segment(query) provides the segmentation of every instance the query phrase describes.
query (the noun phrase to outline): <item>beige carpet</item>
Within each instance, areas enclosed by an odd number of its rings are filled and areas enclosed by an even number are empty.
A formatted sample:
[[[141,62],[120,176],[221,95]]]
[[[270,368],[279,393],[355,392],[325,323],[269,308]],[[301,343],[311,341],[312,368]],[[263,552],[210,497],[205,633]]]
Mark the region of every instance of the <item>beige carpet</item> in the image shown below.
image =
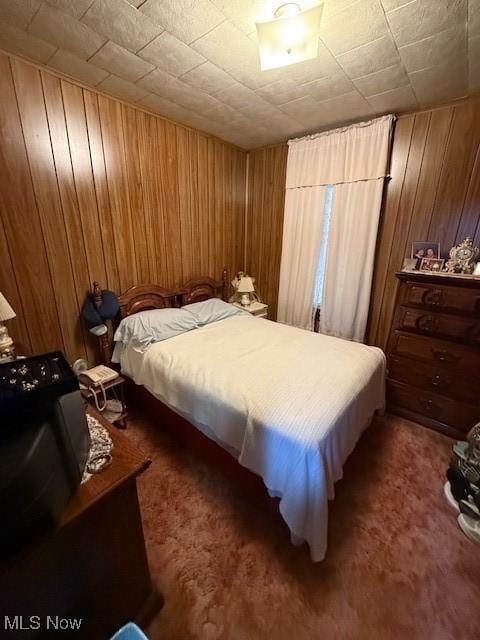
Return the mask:
[[[162,432],[161,426],[139,416],[131,421],[126,435],[154,460],[149,470],[139,479],[139,492],[152,577],[165,599],[165,605],[146,632],[152,640],[364,640],[458,640],[480,638],[480,547],[467,540],[458,528],[455,515],[445,504],[442,489],[451,443],[450,439],[396,417],[376,419],[346,464],[344,480],[337,484],[336,500],[330,505],[329,550],[324,563],[311,564],[307,549],[290,545],[288,532],[280,517],[248,498]]]

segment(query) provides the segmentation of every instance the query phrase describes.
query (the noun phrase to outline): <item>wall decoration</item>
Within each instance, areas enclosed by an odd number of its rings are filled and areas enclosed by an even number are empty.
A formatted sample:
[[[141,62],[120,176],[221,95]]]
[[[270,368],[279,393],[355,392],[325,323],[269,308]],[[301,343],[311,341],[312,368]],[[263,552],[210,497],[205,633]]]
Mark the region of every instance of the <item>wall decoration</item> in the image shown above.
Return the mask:
[[[464,240],[452,248],[449,253],[450,257],[446,264],[446,272],[456,273],[472,274],[474,270],[476,261],[479,255],[479,248],[473,245],[473,241],[470,237],[466,237]]]
[[[420,265],[420,271],[435,272],[441,272],[443,268],[445,262],[443,259],[431,258],[422,258]]]

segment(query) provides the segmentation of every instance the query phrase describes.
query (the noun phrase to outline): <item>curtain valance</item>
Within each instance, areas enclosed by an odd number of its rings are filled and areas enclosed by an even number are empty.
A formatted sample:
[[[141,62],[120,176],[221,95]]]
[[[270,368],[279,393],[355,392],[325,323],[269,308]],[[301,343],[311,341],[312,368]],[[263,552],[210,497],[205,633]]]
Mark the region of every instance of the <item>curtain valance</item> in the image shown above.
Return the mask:
[[[387,175],[389,146],[389,141],[394,120],[391,114],[373,120],[289,141],[289,149],[287,162],[286,189],[344,183],[383,178]]]

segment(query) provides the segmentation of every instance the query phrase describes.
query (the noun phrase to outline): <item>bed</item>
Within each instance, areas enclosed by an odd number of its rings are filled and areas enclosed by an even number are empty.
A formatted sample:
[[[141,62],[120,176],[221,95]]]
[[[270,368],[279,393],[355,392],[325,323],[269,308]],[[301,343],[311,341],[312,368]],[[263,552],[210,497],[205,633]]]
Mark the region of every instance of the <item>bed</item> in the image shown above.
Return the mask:
[[[143,354],[125,344],[116,349],[116,358],[124,374],[143,387],[160,404],[169,408],[234,458],[242,466],[262,478],[270,496],[279,498],[279,511],[288,526],[293,544],[308,543],[312,561],[322,561],[327,551],[328,501],[334,498],[334,483],[342,477],[342,466],[376,411],[384,409],[385,357],[379,349],[301,330],[241,313],[151,345]],[[213,297],[224,297],[225,285],[210,279],[201,279],[187,284],[175,293],[147,285],[132,289],[120,298],[121,317],[149,308],[180,305]]]

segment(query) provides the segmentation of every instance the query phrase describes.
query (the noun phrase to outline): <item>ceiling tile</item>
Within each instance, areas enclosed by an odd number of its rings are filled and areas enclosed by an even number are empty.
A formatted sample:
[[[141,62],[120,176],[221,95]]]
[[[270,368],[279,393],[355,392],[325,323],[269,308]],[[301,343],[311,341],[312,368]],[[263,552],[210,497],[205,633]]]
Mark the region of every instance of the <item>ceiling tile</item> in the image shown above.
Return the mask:
[[[335,119],[336,124],[374,115],[373,109],[363,97],[356,91],[352,91],[347,94],[323,101],[321,103],[322,108],[326,109],[330,116]]]
[[[124,79],[134,82],[154,69],[153,65],[140,58],[128,50],[109,40],[96,54],[89,59],[89,62],[103,69]]]
[[[136,102],[143,98],[147,95],[147,91],[138,85],[132,83],[112,74],[107,77],[101,83],[97,85],[97,88],[127,101]]]
[[[43,4],[30,24],[28,31],[38,37],[53,44],[57,47],[67,50],[82,58],[87,58],[97,51],[103,44],[107,38],[100,35],[81,22],[71,16],[48,5]]]
[[[155,111],[159,112],[166,117],[178,120],[183,115],[190,115],[190,111],[166,98],[161,97],[154,94],[149,94],[140,100],[139,103]]]
[[[227,73],[210,62],[207,61],[181,76],[181,80],[193,87],[200,89],[212,95],[235,84],[235,80]]]
[[[348,76],[352,79],[364,76],[384,68],[393,66],[401,61],[396,47],[390,36],[384,36],[380,38],[348,52],[337,56],[337,60]]]
[[[368,96],[377,94],[392,90],[409,84],[409,79],[402,65],[396,65],[356,79],[355,78],[354,83],[359,92],[364,96]]]
[[[382,5],[385,11],[390,11],[408,3],[412,1],[413,0],[381,0]]]
[[[266,100],[275,105],[281,104],[309,94],[308,85],[303,86],[287,78],[284,80],[279,80],[262,88],[257,89],[256,93]]]
[[[288,137],[294,135],[299,135],[303,130],[303,125],[293,118],[279,111],[279,112],[269,117],[265,120],[262,118],[259,119],[260,124],[265,125],[269,130],[271,135],[279,134]]]
[[[463,26],[457,26],[406,46],[399,48],[399,52],[405,67],[408,72],[413,72],[421,69],[435,66],[444,63],[449,63],[453,60],[467,59],[467,44],[466,31]]]
[[[140,7],[140,11],[147,15],[184,42],[189,44],[203,35],[225,20],[225,16],[218,10],[210,0],[148,0]]]
[[[0,22],[6,22],[21,29],[25,29],[41,5],[42,0],[24,0],[20,2],[12,0],[0,0]]]
[[[467,19],[467,3],[463,0],[415,0],[386,14],[391,31],[398,47],[401,47],[444,30],[465,24]]]
[[[281,111],[303,124],[322,123],[328,120],[330,115],[320,103],[309,96],[305,96],[305,97],[286,103],[280,106]]]
[[[321,78],[341,72],[342,70],[338,62],[323,43],[319,40],[318,53],[317,58],[309,60],[280,69],[281,74],[279,78],[288,78],[300,84],[303,84],[317,80]]]
[[[212,0],[213,4],[238,28],[245,33],[249,34],[256,31],[256,22],[263,22],[273,20],[275,11],[281,2],[277,0]],[[328,0],[322,3],[317,0],[302,0],[300,8],[304,11],[320,4],[338,4],[342,2],[348,2],[350,3],[356,0]]]
[[[223,22],[208,33],[193,43],[192,47],[206,58],[224,70],[239,69],[244,65],[248,66],[253,63],[254,67],[258,59],[257,47],[245,34],[228,22]]]
[[[63,11],[78,19],[80,19],[90,6],[93,2],[93,0],[45,0],[47,4],[51,5],[51,6]]]
[[[255,93],[255,92],[241,84],[238,83],[220,92],[215,96],[221,101],[233,107],[243,113],[260,116],[262,114],[271,113],[273,108],[271,104]]]
[[[334,54],[339,54],[356,48],[389,33],[383,9],[377,0],[359,0],[354,4],[350,5],[340,11],[326,15],[322,21],[320,32],[321,39]]]
[[[398,88],[367,97],[368,102],[377,114],[381,114],[389,112],[394,112],[408,111],[418,109],[419,106],[416,98],[410,85],[406,85]]]
[[[260,21],[267,21],[272,19],[274,8],[272,2],[266,2],[263,0],[212,0],[213,3],[235,26],[246,34],[253,33],[256,29],[255,22]]]
[[[353,91],[355,87],[351,81],[341,69],[340,71],[333,75],[325,77],[309,83],[301,85],[302,87],[310,96],[319,101],[324,100]]]
[[[163,27],[155,23],[125,0],[95,0],[81,20],[106,37],[135,52],[144,46],[163,31]]]
[[[206,93],[190,86],[160,69],[156,69],[136,83],[153,93],[154,93],[186,108],[192,110],[201,109],[206,110],[214,107],[218,104],[218,100]]]
[[[251,124],[251,120],[249,118],[232,107],[226,104],[219,102],[219,105],[207,111],[206,114],[208,117],[216,122],[234,127]]]
[[[205,58],[183,42],[166,31],[165,31],[144,48],[139,51],[138,55],[173,75],[178,76],[183,74],[205,62]]]
[[[89,85],[96,85],[104,79],[109,73],[81,59],[66,51],[58,50],[48,63],[48,66]]]
[[[56,50],[56,47],[47,42],[35,37],[16,27],[5,22],[0,22],[0,47],[15,54],[25,56],[37,62],[46,63],[52,56]]]
[[[468,70],[466,60],[459,63],[453,62],[454,64],[442,65],[417,71],[409,74],[410,81],[417,98],[421,106],[429,106],[463,97],[467,94],[468,86]]]

